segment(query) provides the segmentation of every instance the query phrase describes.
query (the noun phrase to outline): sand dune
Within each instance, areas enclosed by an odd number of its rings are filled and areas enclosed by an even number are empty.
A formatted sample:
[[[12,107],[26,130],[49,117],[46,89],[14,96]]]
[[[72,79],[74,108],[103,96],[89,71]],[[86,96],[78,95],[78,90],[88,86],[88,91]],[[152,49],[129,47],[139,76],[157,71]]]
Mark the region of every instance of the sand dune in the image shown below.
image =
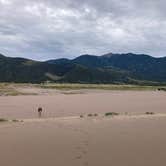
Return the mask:
[[[165,153],[166,149],[165,142],[166,136],[165,132],[166,122],[166,116],[162,114],[158,115],[149,115],[139,116],[139,118],[135,118],[135,116],[122,116],[110,118],[108,117],[99,117],[95,118],[89,117],[85,118],[71,117],[62,118],[34,119],[29,120],[27,119],[21,123],[7,123],[0,126],[0,147],[1,145],[0,158],[1,164],[7,166],[30,166],[44,166],[46,165],[53,166],[57,165],[62,166],[84,166],[88,165],[93,166],[108,166],[112,165],[121,166],[138,166],[142,165],[151,166],[164,166],[166,162]]]
[[[1,110],[0,113],[0,117],[7,118],[37,118],[37,109],[39,106],[43,107],[44,111],[43,117],[59,117],[74,116],[78,116],[81,114],[94,113],[117,112],[123,113],[127,112],[136,114],[143,113],[149,111],[163,113],[166,111],[166,103],[165,105],[166,94],[165,92],[149,91],[99,91],[86,91],[82,94],[75,93],[77,94],[68,94],[56,93],[52,95],[23,96],[6,96],[0,97],[0,106]]]
[[[24,96],[14,96],[0,97],[0,117],[4,117],[11,120],[7,122],[0,122],[0,164],[6,166],[80,166],[141,166],[165,166],[166,162],[165,154],[166,150],[166,146],[165,142],[166,138],[165,130],[166,126],[166,93],[151,91],[142,92],[134,91],[86,91],[85,93],[79,94],[67,94],[57,93],[50,95]],[[44,107],[44,114],[42,118],[38,118],[36,110],[38,106]],[[121,113],[117,116],[105,116],[105,112],[111,112],[111,111]],[[98,117],[87,117],[88,113],[98,113]],[[145,115],[147,111],[156,113],[152,115]],[[12,122],[13,118],[19,119],[19,122]],[[83,118],[79,117],[83,114]]]

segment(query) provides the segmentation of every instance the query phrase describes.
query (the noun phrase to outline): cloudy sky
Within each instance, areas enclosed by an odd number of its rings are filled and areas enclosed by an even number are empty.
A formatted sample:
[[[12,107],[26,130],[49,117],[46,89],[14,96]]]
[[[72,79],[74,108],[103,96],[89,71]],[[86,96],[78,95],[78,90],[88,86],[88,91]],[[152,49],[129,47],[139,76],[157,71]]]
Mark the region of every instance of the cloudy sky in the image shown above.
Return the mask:
[[[124,53],[128,52],[149,54],[153,56],[166,56],[166,0],[0,0],[0,52],[8,56],[18,56],[42,60],[65,57],[72,58],[82,54],[92,54],[101,55],[109,52],[118,53]]]

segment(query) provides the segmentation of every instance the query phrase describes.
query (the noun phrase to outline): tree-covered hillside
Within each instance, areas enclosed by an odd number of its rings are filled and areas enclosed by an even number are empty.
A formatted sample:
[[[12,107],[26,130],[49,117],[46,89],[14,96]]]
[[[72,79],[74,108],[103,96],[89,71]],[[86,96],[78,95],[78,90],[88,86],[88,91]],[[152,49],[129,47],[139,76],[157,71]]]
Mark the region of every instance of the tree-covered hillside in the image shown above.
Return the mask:
[[[150,83],[166,83],[166,57],[160,58],[155,58],[144,54],[139,55],[130,53],[126,54],[114,54],[110,53],[102,56],[87,55],[83,55],[71,60],[67,59],[61,59],[51,60],[44,62],[35,61],[27,59],[21,58],[16,58],[6,57],[0,54],[0,82],[24,82],[39,83],[47,81],[58,82],[86,83],[131,83],[135,84]]]

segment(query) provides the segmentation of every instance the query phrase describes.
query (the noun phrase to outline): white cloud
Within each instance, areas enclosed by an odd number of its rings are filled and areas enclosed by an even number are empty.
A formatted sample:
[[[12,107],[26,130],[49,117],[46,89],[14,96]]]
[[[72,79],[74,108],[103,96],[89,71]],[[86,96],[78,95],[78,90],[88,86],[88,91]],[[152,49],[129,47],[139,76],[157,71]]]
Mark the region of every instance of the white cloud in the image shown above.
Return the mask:
[[[0,0],[0,52],[1,52],[10,56],[22,56],[35,59],[43,59],[65,57],[74,57],[86,53],[98,55],[109,52],[129,52],[150,54],[154,56],[162,56],[166,55],[166,23],[165,19],[166,15],[165,10],[166,2],[163,0],[145,0],[147,1],[139,0],[89,0],[60,0]]]
[[[11,3],[11,1],[9,0],[0,0],[0,3],[4,5],[10,5]]]

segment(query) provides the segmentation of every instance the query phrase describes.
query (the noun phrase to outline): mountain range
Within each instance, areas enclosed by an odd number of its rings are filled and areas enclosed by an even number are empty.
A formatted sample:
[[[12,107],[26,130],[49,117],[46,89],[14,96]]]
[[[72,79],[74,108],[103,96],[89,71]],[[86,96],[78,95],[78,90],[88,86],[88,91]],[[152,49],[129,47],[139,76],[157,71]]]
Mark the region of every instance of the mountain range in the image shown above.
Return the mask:
[[[135,84],[166,84],[166,57],[156,58],[148,55],[140,54],[126,53],[128,54],[116,54],[110,53],[103,55],[99,56],[91,55],[82,55],[73,59],[64,59],[66,58],[49,60],[44,62],[36,61],[30,59],[20,58],[15,58],[7,57],[1,54],[0,55],[0,82],[6,82],[29,83],[39,83],[48,81],[53,82],[78,83],[98,83]]]

